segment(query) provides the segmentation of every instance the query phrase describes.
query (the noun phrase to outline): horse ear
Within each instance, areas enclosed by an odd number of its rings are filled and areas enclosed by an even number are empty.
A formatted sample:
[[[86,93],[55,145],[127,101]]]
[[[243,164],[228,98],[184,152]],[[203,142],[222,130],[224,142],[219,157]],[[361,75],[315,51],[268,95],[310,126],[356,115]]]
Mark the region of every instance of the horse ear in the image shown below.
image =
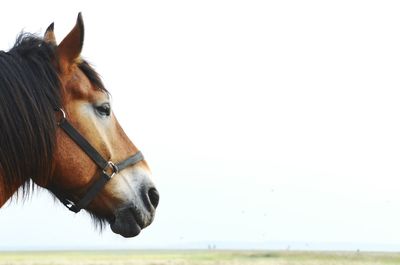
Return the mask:
[[[82,16],[80,12],[77,19],[76,24],[70,32],[62,41],[58,47],[58,52],[60,60],[68,64],[74,63],[80,56],[81,51],[83,46],[84,36],[84,26]]]
[[[45,34],[44,35],[44,41],[51,44],[56,45],[57,45],[57,44],[54,32],[54,22],[49,25],[49,26],[46,30]]]

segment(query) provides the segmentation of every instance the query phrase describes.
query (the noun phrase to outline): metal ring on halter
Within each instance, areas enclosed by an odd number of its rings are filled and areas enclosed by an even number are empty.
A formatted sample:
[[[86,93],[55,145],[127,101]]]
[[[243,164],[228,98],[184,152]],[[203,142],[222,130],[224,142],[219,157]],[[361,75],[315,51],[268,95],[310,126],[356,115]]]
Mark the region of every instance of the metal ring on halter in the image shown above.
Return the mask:
[[[109,179],[113,178],[113,176],[119,172],[119,170],[117,166],[111,161],[109,161],[108,160],[107,165],[103,170],[103,174],[105,174]],[[109,173],[108,175],[107,170],[109,167],[112,171],[110,175]]]
[[[57,125],[59,125],[65,121],[66,119],[66,115],[65,111],[61,108],[57,108],[59,109],[55,110],[62,113],[62,119],[61,117],[60,121],[57,122]]]

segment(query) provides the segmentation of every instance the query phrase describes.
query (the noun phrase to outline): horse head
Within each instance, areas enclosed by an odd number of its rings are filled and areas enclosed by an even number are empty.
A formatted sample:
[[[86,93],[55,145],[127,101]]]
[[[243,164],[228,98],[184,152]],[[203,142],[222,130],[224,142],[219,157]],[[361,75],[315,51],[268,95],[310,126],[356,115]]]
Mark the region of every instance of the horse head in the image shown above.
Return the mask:
[[[114,165],[139,152],[136,147],[127,136],[118,122],[113,112],[109,94],[98,75],[93,69],[81,56],[81,52],[84,40],[84,26],[81,14],[79,14],[76,24],[67,36],[57,45],[54,33],[54,24],[50,25],[44,36],[44,40],[55,48],[55,62],[60,82],[61,104],[60,109],[55,111],[55,115],[58,122],[67,120],[69,124],[95,151],[107,163],[101,167],[83,146],[64,129],[60,128],[56,130],[56,138],[53,156],[53,173],[51,179],[45,183],[35,182],[53,192],[57,197],[72,203],[80,201],[102,177],[108,178],[83,206],[100,224],[110,223],[112,231],[125,237],[133,237],[152,222],[159,199],[159,195],[151,179],[151,173],[145,160],[139,159],[133,163],[125,165],[123,169],[115,169]]]

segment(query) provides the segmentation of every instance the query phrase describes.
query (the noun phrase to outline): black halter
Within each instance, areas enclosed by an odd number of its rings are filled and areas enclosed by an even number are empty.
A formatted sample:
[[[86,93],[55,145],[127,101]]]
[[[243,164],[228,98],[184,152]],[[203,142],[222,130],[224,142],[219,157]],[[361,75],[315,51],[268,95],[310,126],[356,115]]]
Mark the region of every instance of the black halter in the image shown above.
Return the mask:
[[[112,179],[114,175],[126,168],[144,160],[143,154],[139,151],[135,154],[131,156],[119,163],[115,164],[111,161],[105,160],[93,146],[71,125],[66,118],[66,115],[63,109],[57,109],[62,113],[62,117],[58,124],[75,143],[79,145],[84,152],[93,160],[102,171],[101,176],[88,190],[85,196],[75,203],[71,200],[65,197],[60,195],[55,192],[56,197],[70,210],[76,213],[87,206],[102,189],[108,181]]]

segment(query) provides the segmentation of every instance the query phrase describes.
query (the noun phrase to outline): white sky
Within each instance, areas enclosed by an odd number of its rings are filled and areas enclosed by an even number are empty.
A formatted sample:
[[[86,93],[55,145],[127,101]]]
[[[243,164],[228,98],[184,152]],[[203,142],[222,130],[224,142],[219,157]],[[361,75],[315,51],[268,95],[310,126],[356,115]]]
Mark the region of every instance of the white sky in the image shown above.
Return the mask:
[[[122,125],[150,163],[161,198],[159,209],[154,223],[136,238],[125,239],[107,230],[101,234],[94,230],[87,214],[74,215],[52,200],[43,190],[24,203],[13,203],[0,210],[0,249],[93,248],[115,248],[188,246],[194,242],[242,242],[241,247],[251,243],[280,241],[285,242],[327,243],[390,244],[400,248],[400,27],[400,4],[396,1],[214,1],[63,1],[8,1],[3,3],[0,13],[0,49],[9,49],[20,30],[42,33],[53,20],[56,34],[60,41],[74,24],[78,12],[82,10],[86,28],[86,36],[83,55],[95,65],[113,95],[114,109]]]

